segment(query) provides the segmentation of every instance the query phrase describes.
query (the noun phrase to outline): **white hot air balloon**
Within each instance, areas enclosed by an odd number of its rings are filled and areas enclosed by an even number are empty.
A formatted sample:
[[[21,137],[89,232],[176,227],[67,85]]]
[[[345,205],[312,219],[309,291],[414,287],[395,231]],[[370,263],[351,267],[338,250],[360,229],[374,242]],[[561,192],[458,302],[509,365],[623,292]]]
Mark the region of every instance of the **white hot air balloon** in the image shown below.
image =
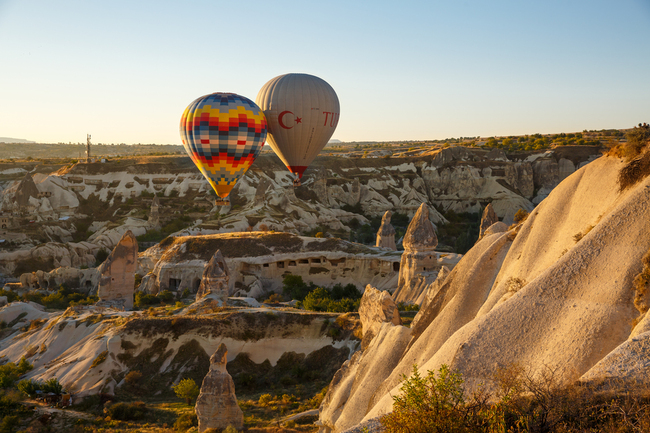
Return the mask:
[[[312,75],[297,73],[290,73],[273,78],[264,85],[257,95],[256,103],[263,111],[268,123],[268,143],[291,172],[297,175],[293,185],[300,185],[300,179],[306,169],[331,138],[338,123],[340,112],[339,100],[333,88],[322,79]]]

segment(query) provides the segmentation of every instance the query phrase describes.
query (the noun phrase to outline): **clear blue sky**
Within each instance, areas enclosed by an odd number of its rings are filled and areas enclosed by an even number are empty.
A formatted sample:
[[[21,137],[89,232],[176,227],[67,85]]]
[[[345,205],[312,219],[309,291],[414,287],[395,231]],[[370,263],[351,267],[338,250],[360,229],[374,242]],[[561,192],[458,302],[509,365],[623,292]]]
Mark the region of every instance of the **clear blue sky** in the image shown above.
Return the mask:
[[[329,82],[337,92],[341,105],[340,123],[333,137],[342,141],[439,139],[448,137],[505,135],[580,131],[584,129],[625,128],[650,119],[650,0],[599,0],[363,1],[275,1],[0,0],[0,136],[47,142],[82,142],[90,132],[95,143],[180,143],[178,125],[183,109],[196,97],[216,91],[239,93],[254,100],[260,87],[271,78],[289,72],[313,73]]]

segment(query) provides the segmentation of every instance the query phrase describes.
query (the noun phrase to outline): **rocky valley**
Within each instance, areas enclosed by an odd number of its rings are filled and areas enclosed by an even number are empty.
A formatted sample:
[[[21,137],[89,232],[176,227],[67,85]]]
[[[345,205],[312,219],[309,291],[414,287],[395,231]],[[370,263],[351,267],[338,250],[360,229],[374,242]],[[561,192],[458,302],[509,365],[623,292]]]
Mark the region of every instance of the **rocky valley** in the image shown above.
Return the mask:
[[[647,388],[647,277],[648,273],[650,186],[642,156],[630,161],[597,145],[563,146],[530,151],[483,147],[439,145],[410,149],[324,153],[306,172],[301,186],[293,187],[290,174],[275,156],[263,153],[231,193],[229,206],[216,206],[209,186],[188,158],[175,155],[122,157],[89,163],[33,162],[0,164],[1,204],[0,266],[7,305],[0,310],[0,360],[6,364],[28,362],[32,368],[20,378],[44,383],[55,378],[89,413],[110,418],[112,407],[141,399],[150,419],[189,420],[195,411],[184,407],[172,416],[165,406],[185,379],[203,387],[195,394],[197,421],[175,431],[203,431],[208,428],[271,429],[274,424],[288,431],[381,431],[380,418],[393,410],[394,396],[402,394],[402,383],[416,365],[423,374],[447,366],[462,375],[464,391],[496,393],[499,385],[494,376],[499,369],[522,368],[533,381],[552,371],[556,385],[596,386],[609,391]],[[111,419],[116,429],[142,428],[149,432],[172,428],[164,422],[132,425],[118,417]],[[633,181],[620,183],[627,172]]]

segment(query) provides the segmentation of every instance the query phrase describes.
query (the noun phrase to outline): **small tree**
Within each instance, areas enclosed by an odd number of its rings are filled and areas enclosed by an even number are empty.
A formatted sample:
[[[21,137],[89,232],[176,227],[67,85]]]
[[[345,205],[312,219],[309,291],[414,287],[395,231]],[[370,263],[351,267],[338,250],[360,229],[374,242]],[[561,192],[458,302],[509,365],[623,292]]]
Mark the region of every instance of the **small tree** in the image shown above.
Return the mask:
[[[189,378],[182,379],[177,385],[171,386],[177,397],[185,399],[188,405],[191,405],[193,399],[197,398],[200,391],[194,380]]]

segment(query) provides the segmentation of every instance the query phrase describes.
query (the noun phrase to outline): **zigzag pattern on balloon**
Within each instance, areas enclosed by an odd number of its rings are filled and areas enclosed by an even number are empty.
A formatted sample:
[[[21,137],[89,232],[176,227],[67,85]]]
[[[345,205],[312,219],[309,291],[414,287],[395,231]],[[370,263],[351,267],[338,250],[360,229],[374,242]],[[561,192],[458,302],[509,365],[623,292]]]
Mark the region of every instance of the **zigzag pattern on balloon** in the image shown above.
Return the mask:
[[[200,97],[188,106],[181,118],[180,131],[183,144],[189,156],[210,182],[218,195],[225,197],[236,182],[248,169],[258,155],[266,139],[267,131],[267,122],[263,113],[250,99],[234,94],[217,93]]]

